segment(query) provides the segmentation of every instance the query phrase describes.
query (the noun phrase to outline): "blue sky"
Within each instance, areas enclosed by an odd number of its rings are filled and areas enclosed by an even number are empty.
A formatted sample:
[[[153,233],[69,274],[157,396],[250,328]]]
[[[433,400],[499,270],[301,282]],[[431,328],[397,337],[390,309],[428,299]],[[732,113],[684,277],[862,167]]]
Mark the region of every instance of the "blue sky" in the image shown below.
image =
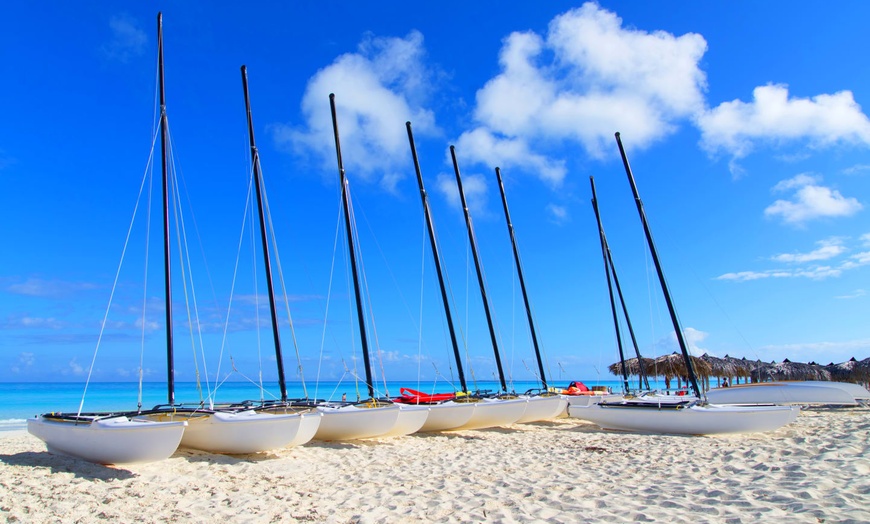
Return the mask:
[[[409,6],[399,2],[259,2],[246,9],[236,2],[102,2],[72,5],[61,1],[7,5],[7,23],[0,37],[4,126],[0,127],[0,216],[4,247],[0,265],[0,381],[82,381],[90,365],[152,143],[156,71],[156,13],[164,12],[167,107],[176,169],[181,174],[201,334],[191,344],[181,287],[174,290],[178,380],[192,380],[196,353],[201,374],[227,374],[231,360],[243,376],[275,377],[262,271],[247,237],[240,243],[249,173],[247,138],[239,66],[248,65],[253,114],[290,311],[306,379],[338,379],[359,360],[342,237],[335,243],[340,196],[327,94],[335,92],[345,165],[351,186],[378,349],[377,372],[394,381],[451,376],[451,356],[404,125],[412,122],[462,338],[467,376],[492,380],[495,369],[447,148],[456,146],[507,370],[513,379],[533,379],[535,366],[493,169],[500,165],[551,380],[604,376],[617,354],[589,185],[594,175],[603,219],[644,356],[660,355],[677,349],[613,134],[622,135],[683,326],[694,352],[773,360],[836,362],[869,356],[870,198],[870,70],[865,23],[870,9],[864,2],[839,3],[836,9],[811,3],[655,2],[442,2]],[[96,380],[133,380],[139,366],[143,332],[145,379],[162,380],[165,374],[159,243],[151,245],[147,294],[143,296],[144,228],[134,230],[92,374]],[[288,379],[298,379],[295,350],[282,306],[282,335]]]

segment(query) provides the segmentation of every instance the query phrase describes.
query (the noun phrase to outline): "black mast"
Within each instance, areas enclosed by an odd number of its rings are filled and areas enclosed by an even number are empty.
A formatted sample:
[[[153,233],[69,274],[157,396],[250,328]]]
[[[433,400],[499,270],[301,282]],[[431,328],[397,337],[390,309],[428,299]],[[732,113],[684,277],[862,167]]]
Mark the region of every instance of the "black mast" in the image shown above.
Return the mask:
[[[162,13],[158,13],[158,60],[161,148],[162,182],[163,208],[165,296],[165,309],[168,377],[168,403],[173,406],[175,402],[174,381],[174,363],[171,295],[170,260],[169,196],[167,166],[167,139],[168,127],[165,102],[163,57]]]
[[[437,273],[450,336],[455,358],[461,387],[463,392],[467,392],[467,388],[461,361],[461,356],[457,342],[451,313],[450,312],[449,301],[445,286],[440,262],[440,258],[434,233],[434,228],[430,213],[428,202],[428,197],[424,187],[422,176],[410,122],[406,122],[406,127],[413,159],[424,211],[429,236]]]
[[[623,293],[621,289],[613,260],[611,251],[605,237],[605,243],[607,251],[607,259],[614,284],[618,294],[626,323],[633,345],[638,362],[640,374],[639,381],[639,388],[649,390],[649,385],[646,371],[633,328],[631,323]]]
[[[629,394],[628,373],[625,363],[625,359],[619,325],[618,315],[615,302],[610,268],[608,264],[608,250],[604,231],[599,212],[594,182],[594,178],[590,176],[590,180],[592,191],[592,204],[597,223],[606,277],[613,320],[615,329],[619,355],[622,370],[624,389],[625,393]]]
[[[643,207],[627,157],[618,131],[615,136],[635,200],[639,215],[643,225],[648,244],[657,272],[679,345],[685,362],[689,377],[688,378],[697,397],[702,398],[693,364],[689,355],[687,346],[667,285],[657,254],[650,229],[648,225]]]
[[[480,290],[492,345],[500,380],[502,392],[507,392],[507,387],[502,365],[496,336],[492,320],[481,266],[478,253],[471,219],[464,192],[461,180],[460,172],[455,153],[455,148],[451,144],[450,151],[463,210],[477,275]]]
[[[533,318],[524,280],[524,278],[514,231],[510,217],[502,179],[500,174],[500,170],[497,166],[495,170],[498,182],[509,234],[511,240],[514,257],[530,328],[531,335],[539,369],[542,385],[545,391],[549,390],[541,354],[539,347]]]
[[[282,402],[287,402],[287,395],[283,359],[280,340],[278,323],[272,276],[261,189],[260,161],[255,139],[249,97],[246,66],[242,65],[241,71],[247,118],[248,130],[253,168],[254,182],[256,187],[256,191],[262,247],[270,308],[273,337],[274,341],[279,384]]]
[[[335,103],[335,96],[332,92],[329,96],[337,158],[341,187],[348,247],[351,264],[357,312],[366,376],[366,382],[370,398],[374,398],[374,391],[366,333],[363,307],[357,269],[353,237],[350,216],[350,207],[347,184],[341,153]]]

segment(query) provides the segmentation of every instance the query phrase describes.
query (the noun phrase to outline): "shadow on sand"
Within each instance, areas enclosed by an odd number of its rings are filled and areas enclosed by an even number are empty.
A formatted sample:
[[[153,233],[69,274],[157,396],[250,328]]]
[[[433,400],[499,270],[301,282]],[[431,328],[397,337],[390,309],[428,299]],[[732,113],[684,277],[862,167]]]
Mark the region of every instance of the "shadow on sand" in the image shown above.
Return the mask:
[[[0,454],[0,462],[13,466],[24,466],[38,468],[47,468],[53,473],[70,473],[80,478],[91,480],[124,480],[138,476],[134,472],[115,466],[107,466],[93,463],[67,456],[50,453],[46,451],[27,451],[8,455]]]

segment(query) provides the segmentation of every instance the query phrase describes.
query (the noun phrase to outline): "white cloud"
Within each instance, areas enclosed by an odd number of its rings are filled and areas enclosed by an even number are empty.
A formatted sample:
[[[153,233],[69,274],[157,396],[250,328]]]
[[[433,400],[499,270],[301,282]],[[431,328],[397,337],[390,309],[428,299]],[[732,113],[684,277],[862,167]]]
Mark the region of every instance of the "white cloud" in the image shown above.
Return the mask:
[[[568,217],[568,212],[566,207],[550,203],[546,208],[552,220],[558,224],[561,224],[567,221]]]
[[[842,244],[842,239],[836,238],[833,238],[816,242],[820,247],[808,253],[779,254],[771,257],[773,261],[791,263],[803,263],[833,258],[844,253],[846,249]]]
[[[706,79],[698,64],[706,50],[706,41],[698,34],[688,34],[678,37],[662,31],[648,32],[624,27],[619,16],[591,2],[556,17],[550,22],[546,36],[528,32],[514,32],[505,39],[499,58],[501,72],[477,92],[475,117],[481,128],[470,133],[480,133],[496,144],[471,141],[471,145],[483,148],[475,157],[486,160],[503,140],[511,143],[511,148],[529,149],[538,155],[536,164],[556,164],[539,153],[562,141],[578,142],[595,158],[613,150],[613,133],[618,130],[630,137],[634,147],[643,148],[673,132],[677,121],[703,110]],[[513,157],[516,166],[535,172],[534,166]],[[545,179],[557,184],[564,177],[540,174]]]
[[[566,169],[563,161],[550,159],[545,156],[532,152],[526,140],[520,137],[507,138],[502,136],[498,137],[488,130],[483,128],[478,128],[472,131],[463,133],[457,141],[456,149],[463,152],[463,158],[472,163],[478,163],[491,168],[498,167],[505,169],[521,169],[531,172],[551,185],[556,186],[560,184],[566,175]]]
[[[870,171],[870,165],[864,164],[860,164],[849,167],[843,170],[843,173],[849,175],[858,175]]]
[[[71,359],[68,364],[67,373],[75,375],[82,375],[85,373],[85,369],[77,362],[75,358]]]
[[[112,36],[111,40],[102,46],[102,51],[108,58],[120,61],[125,62],[134,56],[138,56],[144,53],[148,38],[146,33],[137,27],[135,21],[127,16],[123,15],[110,17],[109,26]]]
[[[870,121],[855,101],[851,91],[842,91],[832,94],[823,94],[808,98],[789,97],[788,86],[779,84],[756,87],[753,92],[753,101],[748,103],[737,100],[723,103],[698,117],[698,124],[702,132],[702,146],[710,152],[724,151],[738,158],[746,156],[753,148],[756,143],[782,143],[790,141],[808,141],[811,146],[820,147],[838,143],[853,143],[870,145]]]
[[[7,287],[7,291],[17,294],[39,297],[50,297],[55,298],[62,297],[79,292],[98,288],[94,284],[78,282],[67,282],[55,280],[50,281],[37,278],[29,278],[23,282],[12,284]]]
[[[275,125],[270,128],[277,143],[304,155],[309,153],[319,160],[324,169],[337,170],[333,132],[328,95],[334,92],[344,166],[350,177],[356,176],[369,180],[377,178],[386,189],[392,190],[409,167],[409,146],[404,122],[411,121],[416,135],[432,135],[438,132],[433,112],[422,105],[431,86],[432,73],[424,66],[423,35],[413,30],[404,38],[380,38],[369,36],[359,46],[357,52],[341,55],[331,64],[317,72],[309,81],[301,105],[306,122],[304,130],[284,125]]]
[[[715,278],[718,280],[745,281],[756,280],[770,278],[807,278],[817,280],[821,280],[831,277],[839,277],[844,269],[827,266],[820,266],[818,267],[790,270],[778,270],[750,271],[727,273]]]
[[[486,206],[488,199],[488,188],[485,179],[482,175],[473,174],[471,175],[462,175],[462,183],[466,199],[472,218],[476,216],[482,216],[486,211]],[[437,176],[437,189],[454,209],[461,209],[461,202],[455,175],[451,174],[442,173]]]
[[[821,177],[820,176],[807,173],[802,173],[792,178],[778,182],[772,189],[774,192],[783,192],[792,189],[815,184],[821,181]]]
[[[851,216],[859,211],[864,207],[857,199],[844,197],[839,191],[818,184],[821,178],[802,174],[788,180],[783,181],[774,186],[775,191],[795,190],[791,200],[777,200],[764,211],[765,216],[780,217],[785,223],[799,225],[814,219],[828,217]]]
[[[710,334],[690,327],[687,327],[683,329],[684,338],[691,354],[699,356],[707,351],[699,346]]]
[[[763,354],[762,360],[769,361],[780,361],[785,358],[795,361],[803,362],[816,361],[823,365],[829,362],[836,363],[844,362],[853,357],[860,358],[870,353],[870,339],[839,342],[820,342],[763,346],[758,349],[758,353]],[[826,361],[818,361],[823,357]]]
[[[833,297],[839,299],[850,299],[862,297],[866,295],[866,291],[863,289],[857,289],[852,292],[848,294]]]
[[[832,260],[850,251],[845,244],[847,238],[833,237],[816,243],[819,248],[807,253],[781,254],[770,257],[772,261],[804,266],[785,269],[771,269],[759,271],[752,271],[732,272],[721,275],[715,279],[742,282],[772,278],[807,278],[817,280],[839,277],[846,271],[870,265],[870,251],[862,252],[851,255],[846,259],[829,265],[816,265],[810,263],[826,260]],[[859,242],[866,242],[865,235],[860,238]]]

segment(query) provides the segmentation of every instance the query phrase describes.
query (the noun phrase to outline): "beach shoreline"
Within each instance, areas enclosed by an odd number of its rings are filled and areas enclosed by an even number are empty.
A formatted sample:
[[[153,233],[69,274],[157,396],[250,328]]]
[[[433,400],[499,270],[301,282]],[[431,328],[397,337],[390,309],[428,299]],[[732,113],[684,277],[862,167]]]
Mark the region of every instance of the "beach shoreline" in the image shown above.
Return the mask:
[[[5,435],[0,440],[0,513],[7,521],[30,522],[114,520],[123,522],[206,521],[225,519],[235,522],[619,522],[745,522],[751,520],[794,522],[867,522],[870,518],[870,408],[806,410],[789,426],[767,433],[707,437],[637,434],[603,431],[590,423],[570,418],[484,430],[437,433],[357,442],[312,442],[303,446],[250,456],[225,456],[180,449],[170,459],[155,463],[118,467],[100,466],[46,452],[43,442],[27,434]]]

